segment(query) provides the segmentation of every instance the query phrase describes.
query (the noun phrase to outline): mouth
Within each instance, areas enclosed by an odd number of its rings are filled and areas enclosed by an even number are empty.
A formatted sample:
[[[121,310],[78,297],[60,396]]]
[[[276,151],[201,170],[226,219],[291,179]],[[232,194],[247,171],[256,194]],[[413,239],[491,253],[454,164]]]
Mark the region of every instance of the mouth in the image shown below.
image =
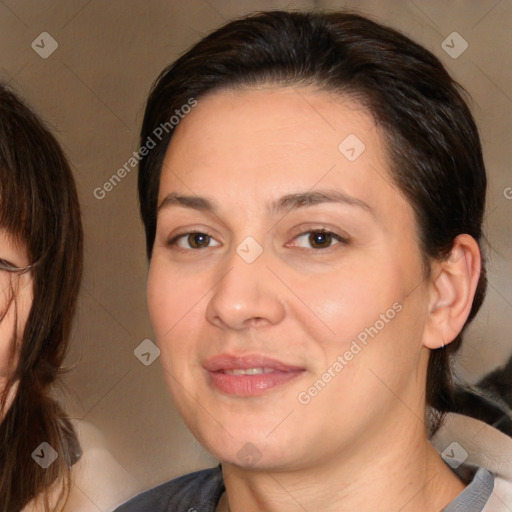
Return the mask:
[[[263,355],[254,355],[236,356],[228,354],[222,354],[208,359],[203,366],[208,373],[210,385],[216,390],[229,395],[244,396],[258,396],[275,388],[282,386],[301,375],[306,369],[296,366],[287,364]]]

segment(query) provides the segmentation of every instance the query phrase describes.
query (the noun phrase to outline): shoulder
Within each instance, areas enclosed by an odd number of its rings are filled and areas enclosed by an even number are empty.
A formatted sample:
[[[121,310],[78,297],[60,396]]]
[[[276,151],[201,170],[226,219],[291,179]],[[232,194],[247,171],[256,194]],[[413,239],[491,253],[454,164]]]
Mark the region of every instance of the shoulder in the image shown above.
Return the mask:
[[[203,512],[213,512],[224,489],[221,466],[198,471],[181,476],[140,494],[118,508],[115,512],[134,512],[150,510],[154,512],[168,512],[176,510],[182,510],[186,512],[191,509]]]
[[[453,413],[447,413],[442,426],[430,441],[436,448],[440,454],[453,443],[457,443],[464,450],[459,450],[465,462],[484,467],[492,473],[499,474],[512,482],[512,437],[481,421],[465,415]]]
[[[82,451],[81,458],[71,467],[71,484],[68,497],[62,512],[86,512],[111,511],[118,505],[141,490],[138,483],[118,462],[109,451],[104,436],[98,428],[88,422],[72,420]],[[59,479],[46,492],[39,495],[23,508],[23,512],[41,512],[45,511],[44,500],[48,499],[51,510],[56,510],[64,487],[63,479]]]
[[[91,423],[83,421],[73,421],[73,425],[76,431],[82,451],[82,455],[77,463],[72,467],[71,476],[71,487],[69,497],[63,512],[97,512],[98,508],[107,511],[111,511],[118,505],[141,490],[140,485],[121,465],[115,458],[109,450],[105,439],[101,431]]]
[[[512,503],[512,438],[481,421],[464,415],[453,413],[447,413],[443,425],[431,440],[432,444],[442,456],[450,458],[456,457],[459,462],[485,468],[492,476],[494,480],[494,487],[490,498],[484,509],[485,512],[509,511],[506,505]]]

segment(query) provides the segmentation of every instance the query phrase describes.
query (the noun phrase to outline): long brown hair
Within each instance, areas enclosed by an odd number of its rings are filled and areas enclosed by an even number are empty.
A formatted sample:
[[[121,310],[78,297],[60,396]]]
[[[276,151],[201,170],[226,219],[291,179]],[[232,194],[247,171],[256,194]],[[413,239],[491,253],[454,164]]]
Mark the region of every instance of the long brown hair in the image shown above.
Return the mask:
[[[70,166],[59,144],[37,115],[7,87],[0,84],[0,225],[12,238],[25,247],[32,267],[33,299],[26,325],[19,337],[15,329],[11,343],[10,358],[11,368],[6,385],[0,394],[0,411],[5,415],[0,421],[0,511],[5,512],[17,512],[36,497],[42,498],[45,510],[50,510],[49,488],[59,489],[56,508],[60,510],[67,497],[70,487],[70,468],[80,455],[80,448],[72,426],[59,405],[50,395],[51,387],[59,374],[65,356],[82,275],[83,259],[83,234],[77,193]],[[32,454],[45,441],[58,453],[57,459],[46,469],[37,464]],[[16,392],[11,404],[7,404],[9,393]],[[10,305],[17,304],[15,295]]]

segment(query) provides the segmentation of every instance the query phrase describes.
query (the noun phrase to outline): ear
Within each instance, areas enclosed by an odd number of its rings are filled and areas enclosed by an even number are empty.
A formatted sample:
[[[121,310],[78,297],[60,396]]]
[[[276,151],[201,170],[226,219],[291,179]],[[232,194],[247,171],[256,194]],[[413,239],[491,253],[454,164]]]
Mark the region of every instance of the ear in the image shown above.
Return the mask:
[[[424,331],[423,344],[430,349],[439,348],[453,341],[462,329],[469,315],[480,274],[482,261],[479,247],[474,238],[466,234],[462,234],[455,239],[450,256],[445,260],[433,262],[431,280],[429,287],[429,306],[426,327]]]

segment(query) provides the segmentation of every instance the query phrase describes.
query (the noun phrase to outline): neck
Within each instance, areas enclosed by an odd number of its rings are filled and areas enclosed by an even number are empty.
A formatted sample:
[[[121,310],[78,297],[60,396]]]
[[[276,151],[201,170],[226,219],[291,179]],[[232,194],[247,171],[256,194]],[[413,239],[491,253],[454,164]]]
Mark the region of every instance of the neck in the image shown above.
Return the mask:
[[[385,434],[378,438],[365,436],[365,441],[320,460],[317,464],[288,471],[272,471],[271,467],[254,471],[231,464],[222,464],[226,493],[218,509],[233,512],[290,512],[300,510],[321,510],[325,512],[336,512],[353,510],[378,511],[384,510],[406,512],[421,510],[425,512],[437,512],[449,503],[466,487],[443,461],[426,437],[423,426],[415,419],[418,425],[414,428],[407,424],[393,442]]]

